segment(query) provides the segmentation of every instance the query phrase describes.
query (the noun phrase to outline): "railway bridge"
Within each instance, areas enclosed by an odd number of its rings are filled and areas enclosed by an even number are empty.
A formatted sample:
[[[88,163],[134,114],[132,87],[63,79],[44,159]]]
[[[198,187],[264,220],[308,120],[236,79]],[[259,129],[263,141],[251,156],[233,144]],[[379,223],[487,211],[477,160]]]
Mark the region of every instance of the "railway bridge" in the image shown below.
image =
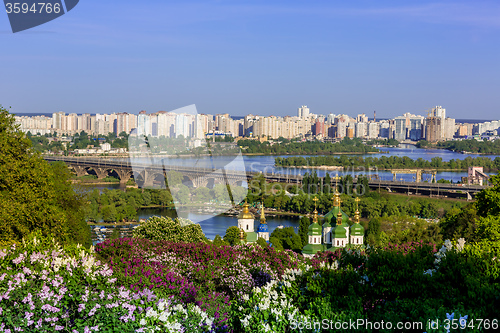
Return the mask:
[[[140,187],[166,187],[165,181],[170,171],[175,171],[183,175],[182,183],[195,187],[212,187],[216,184],[241,185],[245,182],[249,182],[252,178],[261,173],[233,170],[165,165],[152,166],[147,164],[132,164],[128,161],[117,161],[100,158],[81,158],[44,156],[44,159],[50,162],[59,161],[65,162],[78,177],[91,173],[95,174],[98,179],[103,179],[107,176],[112,175],[120,179],[120,183],[124,184],[132,177]],[[394,192],[432,196],[445,196],[466,199],[471,199],[486,186],[461,184],[448,184],[417,182],[391,181],[378,179],[369,181],[369,187],[374,190],[379,189]],[[303,176],[277,173],[262,173],[267,181],[301,185]],[[335,177],[332,177],[332,187]]]

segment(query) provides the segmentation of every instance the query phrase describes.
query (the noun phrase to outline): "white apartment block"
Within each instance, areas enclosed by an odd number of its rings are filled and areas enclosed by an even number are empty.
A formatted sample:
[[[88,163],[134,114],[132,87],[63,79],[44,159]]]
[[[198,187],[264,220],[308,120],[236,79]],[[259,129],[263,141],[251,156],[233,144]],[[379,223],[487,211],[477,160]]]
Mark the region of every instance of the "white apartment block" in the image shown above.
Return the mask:
[[[312,129],[320,127],[319,133],[323,136],[332,136],[338,138],[349,136],[372,139],[380,137],[417,141],[425,136],[426,121],[424,117],[407,113],[392,120],[368,121],[368,117],[364,114],[358,114],[355,119],[343,114],[335,115],[331,113],[327,117],[312,115],[308,107],[304,105],[298,108],[298,116],[287,116],[283,117],[247,115],[243,119],[235,120],[228,114],[191,114],[160,111],[151,114],[141,111],[138,115],[125,113],[99,114],[92,115],[88,113],[80,115],[57,112],[52,114],[52,118],[40,116],[32,117],[16,117],[16,122],[23,131],[43,134],[48,133],[69,134],[84,131],[90,134],[99,134],[106,135],[111,132],[118,134],[123,132],[130,133],[135,129],[138,134],[157,137],[177,137],[181,136],[200,139],[215,131],[220,134],[230,135],[234,137],[240,136],[276,139],[280,137],[290,139],[313,135]],[[446,110],[440,106],[435,106],[429,114],[433,117],[440,118],[439,135],[442,140],[451,139],[458,130],[454,119],[446,118]],[[480,124],[467,125],[474,134],[492,133],[500,131],[500,121],[492,121]],[[470,132],[462,127],[461,132]]]
[[[305,118],[309,118],[310,114],[310,111],[307,105],[302,105],[302,106],[298,108],[298,117],[303,119]]]
[[[368,126],[368,129],[367,138],[371,139],[375,139],[379,137],[380,133],[380,123],[376,122],[369,122],[367,128]]]

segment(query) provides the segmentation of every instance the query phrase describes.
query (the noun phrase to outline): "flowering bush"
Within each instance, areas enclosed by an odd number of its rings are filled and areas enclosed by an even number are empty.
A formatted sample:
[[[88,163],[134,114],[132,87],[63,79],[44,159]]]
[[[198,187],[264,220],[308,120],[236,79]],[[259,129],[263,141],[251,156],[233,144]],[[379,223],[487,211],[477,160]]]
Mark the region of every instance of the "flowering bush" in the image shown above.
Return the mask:
[[[181,218],[173,219],[169,217],[164,217],[154,216],[149,218],[134,229],[133,233],[133,237],[147,239],[155,241],[161,241],[163,240],[175,242],[184,242],[188,243],[195,242],[205,242],[206,238],[199,224],[194,224],[189,220]]]
[[[286,332],[296,329],[303,332],[319,332],[317,324],[325,319],[331,323],[360,319],[374,321],[443,321],[446,314],[468,319],[497,317],[500,299],[497,252],[480,250],[476,244],[452,243],[447,240],[438,252],[433,244],[412,243],[400,245],[389,245],[386,249],[348,250],[320,253],[308,259],[289,251],[277,251],[273,248],[247,244],[232,247],[201,243],[179,243],[141,239],[122,239],[106,241],[89,250],[76,246],[62,248],[53,241],[33,236],[17,246],[0,250],[0,332],[28,331],[33,332],[117,332]],[[431,325],[425,328],[430,332],[447,332]]]
[[[241,300],[233,305],[234,321],[233,325],[238,332],[284,332],[289,329],[292,321],[309,321],[308,317],[301,314],[297,306],[293,304],[293,299],[288,295],[295,293],[290,291],[298,288],[297,277],[299,277],[304,273],[300,268],[293,270],[287,270],[280,280],[273,280],[261,288],[255,286],[250,295],[244,295]]]
[[[144,239],[118,239],[99,243],[96,247],[96,251],[103,260],[110,264],[119,283],[135,290],[141,290],[146,287],[150,288],[163,297],[172,295],[186,304],[195,301],[199,307],[215,318],[217,326],[223,326],[229,320],[230,301],[250,292],[254,286],[256,280],[252,274],[258,271],[261,275],[259,281],[268,276],[266,281],[279,278],[288,267],[296,267],[301,261],[300,256],[290,251],[279,252],[269,247],[263,248],[259,246],[247,244],[232,247],[201,243],[178,243],[162,241],[152,241]]]
[[[102,242],[96,246],[96,252],[111,265],[120,280],[131,274],[127,268],[131,266],[133,262],[139,262],[143,265],[148,265],[152,267],[168,267],[169,272],[174,273],[186,279],[206,292],[213,292],[224,293],[232,297],[249,292],[254,285],[251,272],[257,270],[267,274],[273,279],[279,278],[288,267],[297,267],[299,260],[297,255],[290,251],[279,252],[269,247],[265,248],[249,244],[232,247],[200,243],[178,243],[159,241],[151,241],[143,239],[121,239]],[[130,281],[126,279],[122,281]]]
[[[154,328],[161,327],[163,331],[173,328],[193,332],[208,332],[220,327],[214,324],[215,319],[210,317],[203,311],[191,305],[187,307],[174,297],[162,299],[148,289],[135,292],[119,285],[110,266],[97,260],[92,250],[86,250],[77,246],[63,249],[57,243],[33,237],[19,246],[0,250],[0,332],[28,331],[33,332],[87,332],[146,331],[152,328],[155,320]],[[153,319],[152,313],[165,313]]]

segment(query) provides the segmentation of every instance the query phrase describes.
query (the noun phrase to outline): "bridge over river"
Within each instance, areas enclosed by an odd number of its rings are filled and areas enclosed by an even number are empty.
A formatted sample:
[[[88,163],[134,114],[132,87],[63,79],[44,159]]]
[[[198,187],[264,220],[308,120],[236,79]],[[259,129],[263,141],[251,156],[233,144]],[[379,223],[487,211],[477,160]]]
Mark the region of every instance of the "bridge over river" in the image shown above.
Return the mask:
[[[120,179],[120,183],[124,184],[132,177],[140,187],[153,187],[164,182],[169,171],[179,172],[183,177],[182,182],[192,187],[212,187],[216,184],[241,185],[246,182],[248,183],[252,178],[261,173],[226,169],[201,168],[171,165],[156,165],[132,163],[128,160],[116,161],[104,158],[89,158],[44,156],[45,160],[50,162],[59,161],[65,162],[74,172],[78,176],[83,176],[91,173],[96,175],[99,180],[111,175]],[[434,196],[443,196],[466,199],[470,199],[486,186],[474,185],[416,182],[394,181],[379,180],[369,180],[370,189],[382,189],[393,192],[407,193]],[[262,173],[268,182],[277,182],[291,184],[302,184],[302,176],[279,173]]]

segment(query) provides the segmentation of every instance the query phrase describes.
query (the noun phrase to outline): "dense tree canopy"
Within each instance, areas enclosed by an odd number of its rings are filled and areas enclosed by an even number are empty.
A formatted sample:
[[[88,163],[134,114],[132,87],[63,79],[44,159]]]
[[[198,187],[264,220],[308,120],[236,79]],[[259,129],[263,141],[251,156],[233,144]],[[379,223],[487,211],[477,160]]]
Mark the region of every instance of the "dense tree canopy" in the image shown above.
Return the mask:
[[[298,156],[284,158],[280,157],[275,157],[275,165],[283,167],[312,166],[341,166],[345,168],[358,168],[362,167],[367,168],[389,169],[410,168],[424,168],[443,169],[464,170],[471,166],[481,166],[488,170],[496,170],[500,168],[500,157],[496,157],[494,160],[488,157],[478,157],[474,158],[469,156],[462,160],[458,159],[453,159],[447,162],[443,161],[442,157],[433,157],[430,161],[419,158],[415,160],[405,156],[383,156],[379,158],[373,157],[351,156],[342,155],[338,157],[334,156],[314,156],[310,157]]]
[[[458,152],[468,152],[484,154],[500,154],[500,140],[485,140],[468,139],[470,140],[452,141],[441,141],[434,144],[424,140],[422,140],[417,143],[417,147],[422,148],[432,147],[443,148],[453,151]]]
[[[51,236],[61,243],[79,242],[85,245],[90,245],[90,230],[86,224],[84,210],[86,200],[84,195],[75,191],[69,182],[69,172],[63,164],[48,165],[31,146],[31,141],[15,126],[13,116],[6,110],[0,107],[0,222],[0,245],[6,245],[14,242],[18,242],[32,231],[39,230],[46,236]]]
[[[303,245],[300,236],[295,233],[293,227],[286,227],[282,228],[277,228],[271,233],[270,238],[270,242],[275,249],[282,250],[291,250],[297,252],[301,252]]]
[[[351,139],[345,138],[341,141],[336,143],[332,143],[316,141],[309,141],[301,142],[293,141],[291,142],[282,138],[275,142],[271,143],[267,141],[263,142],[256,140],[245,139],[238,141],[238,145],[241,147],[243,152],[247,153],[270,154],[312,154],[314,155],[353,152],[357,153],[378,152],[378,149],[372,147],[364,144],[361,139],[357,138]]]
[[[492,186],[488,188],[484,189],[476,195],[477,202],[476,203],[476,207],[479,215],[484,216],[491,215],[500,216],[500,175],[495,175],[490,178],[489,181]]]

